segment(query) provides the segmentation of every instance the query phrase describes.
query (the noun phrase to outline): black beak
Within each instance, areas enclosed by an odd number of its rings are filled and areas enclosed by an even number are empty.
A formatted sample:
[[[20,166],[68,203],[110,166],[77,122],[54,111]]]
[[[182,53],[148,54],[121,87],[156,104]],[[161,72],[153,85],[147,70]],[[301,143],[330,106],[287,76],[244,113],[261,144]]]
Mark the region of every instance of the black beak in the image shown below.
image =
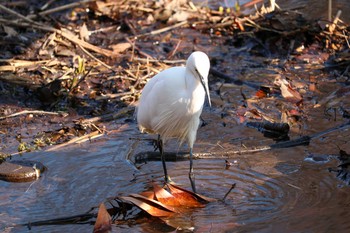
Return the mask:
[[[200,78],[201,83],[205,91],[208,101],[210,108],[211,106],[211,100],[210,98],[208,85],[209,84],[205,83],[204,79],[198,72],[198,74]]]

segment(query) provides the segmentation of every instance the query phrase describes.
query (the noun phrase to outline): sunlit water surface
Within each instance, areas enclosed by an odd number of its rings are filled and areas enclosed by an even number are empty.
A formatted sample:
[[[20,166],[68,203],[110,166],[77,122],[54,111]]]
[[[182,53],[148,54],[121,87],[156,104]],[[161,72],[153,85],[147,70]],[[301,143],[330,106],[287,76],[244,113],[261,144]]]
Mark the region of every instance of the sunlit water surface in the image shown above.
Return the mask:
[[[261,153],[236,155],[228,160],[232,162],[236,160],[236,164],[227,168],[224,158],[204,159],[195,160],[196,185],[199,193],[211,197],[221,199],[234,182],[236,186],[224,201],[214,202],[170,221],[201,231],[210,229],[215,232],[345,232],[350,229],[350,194],[350,188],[345,185],[326,169],[338,164],[334,156],[330,155],[329,162],[321,163],[310,162],[306,159],[308,155],[307,151],[324,154],[317,141],[309,146],[275,150]],[[163,173],[161,163],[157,161],[149,161],[138,170],[125,160],[131,151],[132,156],[147,151],[153,151],[153,146],[146,142],[136,142],[127,138],[140,136],[133,122],[119,135],[110,135],[96,141],[54,152],[39,152],[26,154],[24,158],[41,161],[48,169],[39,180],[27,183],[14,183],[0,182],[1,206],[0,230],[5,228],[9,232],[28,232],[26,227],[10,227],[16,224],[21,224],[36,221],[81,214],[110,197],[145,191],[150,185],[151,180],[161,182]],[[199,129],[199,137],[195,148],[196,152],[213,152],[228,151],[240,148],[241,144],[260,141],[270,143],[255,131],[238,125],[222,126],[216,112],[205,108],[204,116],[209,124]],[[188,177],[189,161],[167,162],[171,179],[185,188],[190,189]],[[33,227],[32,232],[91,232],[93,227],[90,223]],[[146,222],[133,225],[113,225],[116,232],[162,232],[166,229]],[[168,151],[181,151],[187,148],[177,146],[172,140],[165,145]],[[332,140],[338,136],[334,135],[324,140],[326,147],[332,149]],[[349,131],[344,131],[342,136],[349,137]]]

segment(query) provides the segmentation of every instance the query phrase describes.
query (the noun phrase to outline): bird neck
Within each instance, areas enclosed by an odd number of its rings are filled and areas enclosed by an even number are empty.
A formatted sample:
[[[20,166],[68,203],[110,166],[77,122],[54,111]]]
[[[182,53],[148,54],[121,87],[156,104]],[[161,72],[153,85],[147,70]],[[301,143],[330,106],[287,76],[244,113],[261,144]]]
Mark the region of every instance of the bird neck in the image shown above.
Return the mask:
[[[192,108],[196,111],[200,109],[201,109],[205,99],[205,91],[198,77],[192,72],[188,70],[186,70],[185,80],[186,84],[186,88],[188,92],[190,101],[191,108]]]
[[[186,89],[192,93],[193,92],[199,87],[201,86],[201,85],[200,81],[198,77],[195,76],[198,74],[195,74],[189,70],[187,68],[186,70],[185,79]]]

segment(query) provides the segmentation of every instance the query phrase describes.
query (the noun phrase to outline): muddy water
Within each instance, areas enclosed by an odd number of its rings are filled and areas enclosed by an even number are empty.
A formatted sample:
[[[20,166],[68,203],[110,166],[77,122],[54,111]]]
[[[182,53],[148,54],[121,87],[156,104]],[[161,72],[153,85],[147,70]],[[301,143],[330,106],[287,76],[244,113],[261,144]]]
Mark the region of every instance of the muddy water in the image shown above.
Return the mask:
[[[197,209],[187,215],[171,220],[183,226],[194,227],[199,232],[207,231],[215,232],[347,232],[350,228],[350,194],[350,187],[344,185],[326,168],[337,166],[337,161],[333,155],[338,151],[336,145],[340,145],[345,150],[350,150],[348,142],[350,138],[349,130],[344,130],[313,141],[310,146],[276,150],[261,153],[238,155],[228,159],[232,162],[237,159],[237,164],[226,169],[224,158],[204,159],[194,161],[198,193],[221,199],[232,184],[236,182],[236,187],[223,202],[210,203],[204,208]],[[25,154],[25,158],[42,161],[49,169],[38,181],[30,183],[0,183],[1,200],[0,205],[0,229],[7,227],[8,232],[28,232],[26,227],[10,227],[16,224],[80,214],[97,205],[108,197],[144,191],[149,185],[150,180],[162,181],[162,172],[161,162],[152,161],[145,164],[138,171],[125,160],[129,153],[134,155],[144,151],[152,151],[153,147],[145,142],[131,141],[127,138],[139,136],[135,122],[124,126],[121,134],[113,135],[76,147],[71,147],[55,152],[41,152]],[[254,130],[232,122],[224,127],[216,108],[210,109],[206,108],[203,117],[209,124],[199,129],[195,152],[211,152],[230,151],[245,145],[256,145],[273,143]],[[173,180],[184,187],[190,189],[188,178],[188,161],[168,162],[169,173]],[[88,224],[79,225],[34,226],[32,232],[91,232],[92,226]],[[113,226],[116,232],[165,232],[166,226],[158,223],[156,229],[152,223],[142,222],[141,224]],[[306,159],[310,153],[328,156],[322,163],[311,162]],[[182,151],[183,147],[176,146],[174,142],[170,141],[165,145],[168,151]],[[340,123],[335,121],[328,121],[326,128]],[[315,111],[314,116],[321,115],[321,111]],[[309,128],[320,128],[314,125]],[[342,136],[342,143],[338,138]]]

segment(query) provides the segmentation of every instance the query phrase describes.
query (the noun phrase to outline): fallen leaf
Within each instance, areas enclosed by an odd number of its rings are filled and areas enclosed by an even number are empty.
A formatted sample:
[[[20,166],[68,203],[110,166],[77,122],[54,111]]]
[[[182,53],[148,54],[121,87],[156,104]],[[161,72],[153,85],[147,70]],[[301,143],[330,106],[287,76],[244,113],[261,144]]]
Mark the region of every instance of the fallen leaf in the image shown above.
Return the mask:
[[[156,199],[157,200],[162,203],[167,205],[174,206],[181,206],[181,203],[177,200],[175,196],[174,196],[170,193],[155,183],[153,183],[154,195]]]
[[[94,226],[93,233],[104,233],[111,232],[111,217],[107,211],[107,210],[104,204],[102,202],[99,207],[99,209],[96,221]]]
[[[301,100],[302,102],[302,97],[298,91],[294,90],[290,83],[285,79],[279,76],[274,80],[274,84],[280,88],[281,92],[281,94],[284,98],[293,103],[299,103]]]
[[[168,184],[169,189],[172,195],[180,202],[183,207],[204,207],[206,203],[213,201],[216,201],[216,199],[209,198],[192,192],[175,185],[171,184]]]
[[[124,197],[120,197],[120,199],[124,201],[128,201],[132,203],[136,206],[145,211],[149,214],[155,217],[168,217],[172,215],[176,212],[174,208],[167,206],[157,201],[150,199],[138,194],[131,194],[128,196]]]
[[[168,22],[169,23],[173,23],[185,21],[188,19],[190,14],[188,12],[179,10],[177,11],[173,15],[169,17]]]
[[[149,199],[155,199],[155,196],[154,191],[144,191],[146,192],[142,192],[139,194]]]
[[[79,31],[80,38],[83,40],[88,41],[89,41],[90,32],[89,31],[85,23],[81,26],[81,27]]]
[[[111,45],[108,47],[111,48],[113,51],[113,53],[121,53],[130,48],[131,46],[131,44],[127,42],[123,43],[122,43]]]
[[[263,117],[261,113],[262,112],[260,112],[256,109],[247,109],[245,113],[244,112],[244,117],[252,119],[256,119],[260,120],[264,118]]]
[[[258,90],[255,95],[259,98],[263,98],[267,97],[266,91],[265,93],[263,90]]]

